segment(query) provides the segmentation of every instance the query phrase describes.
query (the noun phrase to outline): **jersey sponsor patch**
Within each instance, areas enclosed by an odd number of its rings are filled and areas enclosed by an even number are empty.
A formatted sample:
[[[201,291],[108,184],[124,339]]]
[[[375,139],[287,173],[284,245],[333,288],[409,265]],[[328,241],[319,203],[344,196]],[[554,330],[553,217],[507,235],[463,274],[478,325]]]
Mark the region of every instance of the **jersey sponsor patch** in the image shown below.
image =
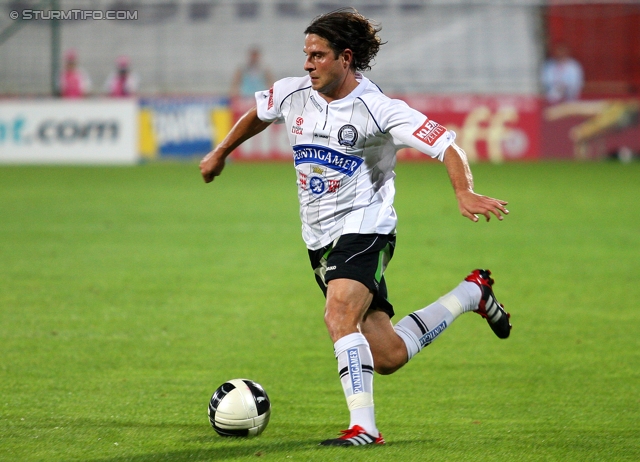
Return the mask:
[[[301,188],[301,189],[310,191],[313,194],[320,197],[326,193],[336,193],[340,187],[340,180],[326,178],[317,170],[322,171],[319,167],[313,167],[314,172],[308,175],[304,174],[300,172],[298,182]]]
[[[314,139],[317,138],[321,140],[328,141],[330,136],[331,128],[332,127],[328,127],[324,128],[316,126],[316,127],[313,132],[313,135]],[[320,141],[318,142],[322,142],[324,141]]]
[[[335,192],[339,189],[340,185],[340,180],[333,179],[329,179],[328,181],[327,179],[327,192],[331,193]]]
[[[363,158],[345,154],[324,146],[309,144],[293,145],[294,155],[294,162],[295,166],[306,163],[312,163],[327,167],[350,177],[356,172],[364,160]]]
[[[295,125],[293,125],[291,129],[291,133],[295,135],[302,135],[303,133],[303,129],[302,125],[304,124],[304,118],[301,116],[296,116],[295,121]]]
[[[433,146],[440,136],[446,133],[447,129],[441,125],[434,121],[427,119],[420,128],[417,129],[412,135],[430,146]]]

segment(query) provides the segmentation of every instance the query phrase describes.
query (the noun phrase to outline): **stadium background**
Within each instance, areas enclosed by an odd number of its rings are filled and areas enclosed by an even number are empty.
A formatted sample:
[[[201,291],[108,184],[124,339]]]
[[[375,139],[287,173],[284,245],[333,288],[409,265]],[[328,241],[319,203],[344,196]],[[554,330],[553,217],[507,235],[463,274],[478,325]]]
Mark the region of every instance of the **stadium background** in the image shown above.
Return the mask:
[[[302,29],[314,15],[341,5],[328,1],[57,1],[57,8],[128,9],[139,13],[137,22],[70,21],[55,29],[50,21],[14,23],[8,12],[39,7],[39,0],[0,0],[0,409],[0,461],[148,462],[163,460],[345,460],[352,454],[315,445],[345,425],[346,409],[322,315],[322,296],[315,286],[300,231],[290,153],[279,127],[273,126],[238,154],[247,159],[289,159],[283,162],[231,162],[213,184],[203,184],[197,166],[199,157],[219,139],[247,102],[228,100],[231,76],[251,45],[259,44],[275,76],[302,75]],[[640,257],[640,163],[631,161],[639,139],[637,125],[639,21],[638,3],[370,0],[353,4],[382,23],[385,45],[370,76],[388,93],[408,99],[438,121],[455,128],[472,161],[476,191],[510,201],[506,220],[474,223],[460,217],[444,167],[406,150],[397,166],[398,247],[387,275],[398,319],[444,294],[474,266],[492,269],[498,297],[512,314],[513,333],[508,341],[497,340],[478,315],[462,316],[447,332],[396,375],[375,377],[377,419],[388,445],[354,454],[350,460],[387,461],[640,461],[640,359],[638,262]],[[219,438],[209,426],[205,407],[218,384],[235,377],[248,377],[264,385],[274,405],[271,423],[261,438],[241,441]],[[567,42],[586,70],[587,84],[580,104],[547,106],[541,97],[537,75],[550,43]],[[51,71],[73,47],[94,83],[95,94],[78,102],[52,97]],[[142,79],[139,99],[105,99],[100,86],[120,54],[128,54]],[[629,162],[595,161],[613,156]]]
[[[561,157],[599,158],[640,151],[637,96],[640,89],[640,6],[635,2],[545,2],[537,0],[483,1],[360,0],[350,3],[366,15],[382,23],[385,44],[369,76],[389,95],[402,98],[434,119],[454,129],[472,161],[488,159],[495,161]],[[83,162],[81,154],[64,159],[59,150],[73,144],[86,151],[104,148],[106,140],[74,136],[90,123],[77,105],[60,103],[48,109],[57,113],[60,121],[78,120],[74,127],[57,127],[63,134],[62,146],[37,145],[37,132],[48,110],[34,106],[33,97],[46,98],[52,95],[65,50],[77,49],[80,66],[88,72],[93,82],[92,106],[100,113],[102,83],[113,69],[116,57],[127,54],[141,79],[136,117],[120,121],[133,133],[125,140],[128,162],[166,156],[191,158],[205,153],[226,134],[233,120],[251,103],[227,99],[233,73],[245,61],[248,48],[259,45],[264,61],[276,78],[303,74],[302,31],[312,17],[344,5],[339,2],[307,0],[298,1],[152,0],[1,0],[0,5],[0,63],[0,162]],[[614,107],[605,103],[587,116],[583,107],[561,107],[550,113],[540,94],[539,72],[549,49],[557,43],[567,43],[586,71],[583,100],[621,103]],[[134,20],[44,20],[12,21],[8,13],[27,9],[127,11],[136,13]],[[286,138],[279,127],[274,127],[239,150],[235,157],[250,159],[288,159],[289,153]],[[403,151],[400,159],[424,159],[417,152]],[[113,160],[87,156],[84,162],[109,162]],[[123,149],[123,143],[111,137],[114,148]],[[25,99],[29,100],[27,113],[19,106]],[[581,124],[581,136],[569,133]]]

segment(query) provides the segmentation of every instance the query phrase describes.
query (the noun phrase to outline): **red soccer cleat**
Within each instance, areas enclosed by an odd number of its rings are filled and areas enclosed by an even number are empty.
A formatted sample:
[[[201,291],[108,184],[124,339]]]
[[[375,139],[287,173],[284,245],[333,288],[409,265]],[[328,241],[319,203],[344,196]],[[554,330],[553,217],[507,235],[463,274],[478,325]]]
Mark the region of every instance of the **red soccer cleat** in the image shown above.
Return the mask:
[[[464,279],[465,281],[472,282],[479,286],[482,292],[482,297],[477,309],[474,311],[486,319],[493,332],[501,339],[505,339],[509,337],[511,328],[512,327],[509,321],[510,314],[504,310],[504,306],[497,301],[493,292],[492,287],[495,281],[490,277],[491,273],[490,270],[476,269]]]
[[[325,446],[357,446],[371,444],[385,444],[385,440],[380,433],[377,438],[369,434],[361,427],[355,424],[353,427],[347,430],[341,430],[342,435],[338,438],[325,440],[318,444]]]

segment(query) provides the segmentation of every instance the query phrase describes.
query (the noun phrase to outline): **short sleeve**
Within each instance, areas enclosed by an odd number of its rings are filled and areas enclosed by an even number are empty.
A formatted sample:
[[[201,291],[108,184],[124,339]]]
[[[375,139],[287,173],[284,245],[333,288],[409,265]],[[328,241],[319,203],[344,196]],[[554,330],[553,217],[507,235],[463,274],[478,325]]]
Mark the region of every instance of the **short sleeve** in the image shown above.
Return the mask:
[[[257,114],[259,119],[265,122],[276,122],[282,120],[282,115],[279,110],[280,105],[276,101],[274,88],[276,87],[277,82],[268,90],[255,92],[255,96],[257,109]]]
[[[412,147],[440,161],[444,161],[444,152],[455,141],[456,133],[450,130],[399,100],[388,100],[385,112],[385,130],[390,133],[397,147]]]

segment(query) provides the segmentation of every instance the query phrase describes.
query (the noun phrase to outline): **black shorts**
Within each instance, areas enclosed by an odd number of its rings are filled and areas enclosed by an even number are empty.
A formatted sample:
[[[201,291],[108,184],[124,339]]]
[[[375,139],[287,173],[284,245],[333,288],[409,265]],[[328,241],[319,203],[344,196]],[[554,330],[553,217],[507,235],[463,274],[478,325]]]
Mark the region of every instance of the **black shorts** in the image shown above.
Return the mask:
[[[388,294],[384,276],[384,272],[394,253],[396,239],[395,235],[361,234],[346,234],[341,236],[333,243],[320,249],[308,251],[311,265],[314,270],[317,283],[326,297],[327,285],[330,280],[344,278],[358,281],[365,285],[375,295],[369,309],[382,310],[392,317],[394,313],[393,306],[388,300]]]

